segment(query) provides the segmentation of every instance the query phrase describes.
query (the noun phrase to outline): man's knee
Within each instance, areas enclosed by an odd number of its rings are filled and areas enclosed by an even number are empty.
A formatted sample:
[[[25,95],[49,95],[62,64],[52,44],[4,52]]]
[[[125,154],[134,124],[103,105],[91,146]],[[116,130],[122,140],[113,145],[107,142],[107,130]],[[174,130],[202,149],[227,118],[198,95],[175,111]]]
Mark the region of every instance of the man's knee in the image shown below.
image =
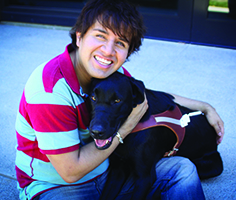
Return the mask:
[[[199,178],[198,176],[196,167],[189,159],[185,158],[181,158],[180,160],[179,158],[179,162],[177,162],[175,167],[176,169],[176,176],[177,176],[181,179],[191,179],[196,176],[197,180]]]
[[[176,157],[164,158],[162,159],[157,163],[156,168],[157,179],[168,179],[166,180],[174,179],[177,181],[183,180],[186,179],[194,178],[194,177],[198,179],[198,176],[197,171],[195,165],[188,159],[183,157],[174,156]]]
[[[178,196],[178,199],[204,199],[204,194],[202,189],[200,180],[195,166],[189,159],[181,157],[164,158],[159,161],[156,166],[156,175],[157,179],[153,186],[153,189],[149,196],[158,198],[162,197],[164,200],[167,196],[171,199],[176,199]],[[149,198],[152,199],[154,198]]]

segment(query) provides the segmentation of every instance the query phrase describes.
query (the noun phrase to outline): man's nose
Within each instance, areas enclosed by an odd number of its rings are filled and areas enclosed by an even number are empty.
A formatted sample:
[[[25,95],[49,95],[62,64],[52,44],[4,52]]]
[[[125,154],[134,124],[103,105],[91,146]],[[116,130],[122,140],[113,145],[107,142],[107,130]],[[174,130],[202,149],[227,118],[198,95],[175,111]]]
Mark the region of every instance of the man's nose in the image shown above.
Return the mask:
[[[115,54],[115,45],[113,41],[107,41],[106,44],[105,42],[101,48],[102,51],[105,56],[114,56]]]

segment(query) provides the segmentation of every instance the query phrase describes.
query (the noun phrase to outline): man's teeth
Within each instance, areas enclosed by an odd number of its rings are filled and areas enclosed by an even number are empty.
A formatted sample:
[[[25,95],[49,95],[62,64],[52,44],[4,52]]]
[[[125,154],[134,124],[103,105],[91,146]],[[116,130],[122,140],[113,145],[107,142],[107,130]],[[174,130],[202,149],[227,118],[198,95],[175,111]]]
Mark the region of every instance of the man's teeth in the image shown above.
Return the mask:
[[[97,56],[95,56],[95,59],[100,63],[104,65],[109,65],[113,62],[111,61],[109,61],[104,59]]]

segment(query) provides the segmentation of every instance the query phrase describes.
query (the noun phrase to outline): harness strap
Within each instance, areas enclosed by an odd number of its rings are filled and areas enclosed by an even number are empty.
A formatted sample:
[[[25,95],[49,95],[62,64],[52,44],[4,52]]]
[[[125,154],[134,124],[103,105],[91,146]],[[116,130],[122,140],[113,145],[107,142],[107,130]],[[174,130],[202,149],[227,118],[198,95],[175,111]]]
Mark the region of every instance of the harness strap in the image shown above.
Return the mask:
[[[175,155],[184,138],[185,134],[185,128],[181,126],[180,118],[181,119],[182,118],[182,114],[178,106],[174,106],[176,107],[172,110],[168,110],[162,113],[154,115],[151,115],[147,121],[141,122],[133,129],[132,133],[143,130],[153,127],[160,126],[164,126],[172,130],[176,136],[177,140],[177,141],[172,150],[168,152],[165,153],[164,157]]]

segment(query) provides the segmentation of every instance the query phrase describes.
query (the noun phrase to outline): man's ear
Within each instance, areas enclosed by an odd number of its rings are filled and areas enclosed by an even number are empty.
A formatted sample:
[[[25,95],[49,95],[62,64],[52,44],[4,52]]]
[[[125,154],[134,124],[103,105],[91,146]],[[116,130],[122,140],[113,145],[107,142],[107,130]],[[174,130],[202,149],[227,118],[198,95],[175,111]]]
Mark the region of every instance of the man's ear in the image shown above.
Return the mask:
[[[137,80],[133,78],[130,78],[131,83],[132,87],[133,97],[133,107],[135,107],[138,105],[136,104],[140,104],[144,101],[144,97],[145,87],[142,81]]]
[[[80,32],[76,32],[76,46],[79,47],[80,45],[80,39],[81,33]]]

